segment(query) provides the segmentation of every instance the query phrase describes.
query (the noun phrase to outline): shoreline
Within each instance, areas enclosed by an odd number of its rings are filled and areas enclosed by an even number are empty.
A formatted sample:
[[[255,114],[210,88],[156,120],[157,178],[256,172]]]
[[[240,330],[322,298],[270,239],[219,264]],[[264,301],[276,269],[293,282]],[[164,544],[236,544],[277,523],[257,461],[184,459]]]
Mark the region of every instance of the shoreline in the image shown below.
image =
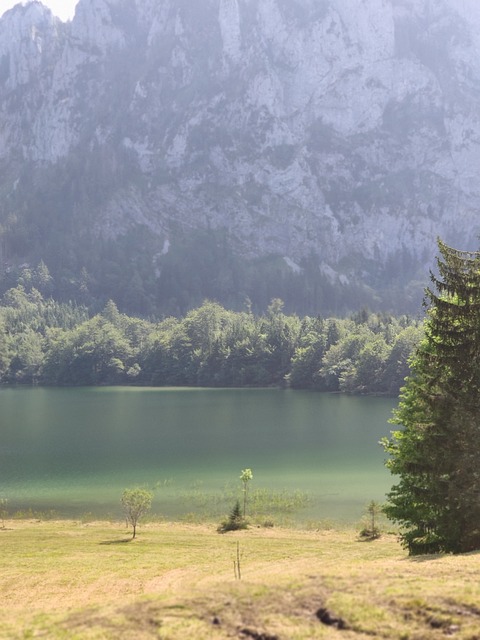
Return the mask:
[[[221,533],[217,531],[220,522],[216,520],[206,519],[187,520],[168,518],[150,519],[146,518],[138,523],[138,531],[145,530],[152,530],[164,528],[192,529],[196,528],[215,533],[220,536],[241,534],[251,532],[270,532],[301,533],[310,534],[332,532],[342,533],[347,532],[358,533],[362,526],[362,522],[354,523],[345,523],[337,521],[316,521],[309,524],[300,522],[289,525],[282,524],[264,525],[247,520],[247,528]],[[114,519],[104,518],[76,518],[69,516],[63,517],[56,515],[52,517],[43,517],[39,515],[28,515],[19,517],[9,516],[0,521],[0,532],[13,529],[15,524],[26,525],[50,525],[54,527],[64,528],[69,526],[80,527],[92,527],[110,529],[126,529],[125,518],[119,517]],[[384,535],[393,535],[391,531]]]

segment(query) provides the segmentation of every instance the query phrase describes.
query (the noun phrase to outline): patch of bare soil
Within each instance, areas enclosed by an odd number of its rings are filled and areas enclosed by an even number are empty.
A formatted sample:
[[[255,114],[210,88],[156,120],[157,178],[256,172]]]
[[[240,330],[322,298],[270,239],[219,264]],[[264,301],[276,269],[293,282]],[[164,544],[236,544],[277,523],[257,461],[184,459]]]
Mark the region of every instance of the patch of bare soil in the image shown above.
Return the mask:
[[[283,587],[267,588],[239,582],[227,585],[225,589],[216,589],[181,602],[170,599],[166,601],[155,598],[136,602],[124,607],[111,609],[107,617],[104,610],[100,616],[96,609],[70,615],[63,623],[63,628],[77,634],[92,628],[102,629],[107,636],[121,640],[133,637],[143,640],[158,638],[194,638],[198,640],[230,639],[247,640],[288,640],[302,628],[306,637],[354,639],[371,638],[372,635],[351,629],[346,621],[337,616],[325,606],[326,594],[324,587],[312,578],[310,585],[297,590],[287,589]]]

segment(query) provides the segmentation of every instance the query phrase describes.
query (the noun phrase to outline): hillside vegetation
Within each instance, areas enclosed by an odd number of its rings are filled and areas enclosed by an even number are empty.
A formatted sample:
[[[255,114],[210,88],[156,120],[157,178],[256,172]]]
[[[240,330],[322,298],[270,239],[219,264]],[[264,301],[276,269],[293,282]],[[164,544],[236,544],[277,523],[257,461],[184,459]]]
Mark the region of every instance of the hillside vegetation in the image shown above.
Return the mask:
[[[49,271],[40,267],[36,271],[25,270],[20,282],[3,295],[0,306],[0,382],[13,384],[77,385],[128,384],[163,386],[263,386],[288,384],[295,388],[362,393],[380,393],[397,394],[408,372],[408,358],[423,333],[422,323],[405,316],[400,317],[363,311],[344,319],[290,315],[284,314],[282,300],[272,300],[265,314],[255,315],[249,307],[239,312],[227,310],[218,303],[207,301],[181,318],[171,317],[156,321],[131,317],[121,313],[113,302],[108,302],[101,312],[91,316],[87,308],[71,303],[58,303],[49,296]]]
[[[479,554],[408,558],[393,535],[386,534],[374,542],[361,542],[354,530],[301,531],[281,529],[254,529],[222,535],[215,532],[214,526],[165,523],[143,525],[134,542],[122,523],[76,522],[7,521],[0,531],[1,556],[0,587],[2,593],[0,638],[12,640],[23,638],[119,640],[133,638],[170,640],[188,638],[207,640],[235,638],[273,640],[299,640],[314,638],[351,640],[373,638],[404,640],[437,640],[445,636],[463,640],[478,638],[480,623]],[[236,580],[233,568],[238,541],[240,551],[242,580]]]
[[[475,169],[478,163],[480,60],[478,54],[479,14],[475,0],[374,0],[194,0],[82,0],[72,21],[60,24],[40,2],[21,3],[0,18],[0,294],[9,288],[12,274],[43,259],[53,274],[56,298],[102,305],[111,297],[122,311],[135,315],[183,315],[209,298],[238,310],[248,295],[256,312],[264,312],[271,298],[283,298],[288,312],[346,314],[365,304],[374,309],[416,313],[438,234],[456,247],[475,248],[479,232],[480,185]]]

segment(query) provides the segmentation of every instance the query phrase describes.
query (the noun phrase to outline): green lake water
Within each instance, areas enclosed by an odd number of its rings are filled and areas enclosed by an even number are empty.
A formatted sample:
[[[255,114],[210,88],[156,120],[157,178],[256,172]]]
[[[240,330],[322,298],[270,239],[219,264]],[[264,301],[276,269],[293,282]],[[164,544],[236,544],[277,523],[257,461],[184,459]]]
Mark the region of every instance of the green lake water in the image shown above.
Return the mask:
[[[10,510],[55,510],[60,516],[79,517],[89,512],[96,516],[121,516],[119,500],[124,488],[136,485],[155,487],[154,511],[166,517],[184,517],[190,513],[215,517],[217,512],[225,513],[227,501],[239,492],[241,470],[248,467],[253,470],[254,477],[250,484],[251,491],[262,489],[275,492],[300,492],[308,496],[308,504],[291,516],[295,520],[322,519],[353,522],[359,519],[367,502],[373,499],[382,501],[393,480],[383,464],[385,454],[377,442],[393,428],[387,423],[397,399],[362,397],[273,389],[190,389],[115,387],[99,388],[5,388],[0,390],[0,497],[7,497]]]

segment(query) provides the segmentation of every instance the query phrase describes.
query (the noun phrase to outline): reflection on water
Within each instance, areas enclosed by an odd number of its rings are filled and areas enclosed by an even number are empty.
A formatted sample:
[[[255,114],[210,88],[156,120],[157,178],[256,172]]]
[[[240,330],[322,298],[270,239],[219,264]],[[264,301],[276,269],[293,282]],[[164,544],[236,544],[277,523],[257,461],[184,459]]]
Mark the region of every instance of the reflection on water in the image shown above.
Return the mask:
[[[167,517],[180,516],[187,511],[210,513],[226,509],[223,499],[228,500],[239,490],[239,472],[248,466],[254,470],[252,489],[308,493],[309,502],[296,514],[297,518],[325,518],[357,520],[366,502],[373,499],[382,501],[392,479],[383,466],[384,454],[377,441],[390,430],[387,423],[396,399],[354,397],[274,389],[154,389],[117,387],[68,389],[0,389],[0,497],[7,497],[11,508],[54,509],[63,515],[77,516],[86,511],[100,515],[120,514],[119,499],[124,487],[140,484],[155,486],[155,509]]]

